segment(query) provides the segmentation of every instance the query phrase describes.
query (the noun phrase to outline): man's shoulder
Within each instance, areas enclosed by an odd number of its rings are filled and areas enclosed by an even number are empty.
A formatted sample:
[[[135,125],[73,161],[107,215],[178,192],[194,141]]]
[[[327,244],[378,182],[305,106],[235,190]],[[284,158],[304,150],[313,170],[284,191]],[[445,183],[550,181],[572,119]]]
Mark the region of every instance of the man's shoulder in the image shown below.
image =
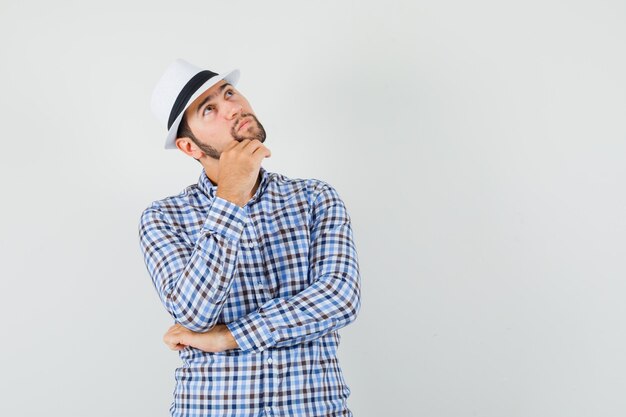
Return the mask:
[[[336,187],[326,180],[318,178],[290,178],[284,175],[279,175],[280,179],[279,183],[284,184],[286,189],[292,192],[291,198],[296,194],[301,196],[304,195],[308,203],[308,207],[312,210],[323,211],[333,207],[340,207],[345,213],[347,209],[341,194]]]
[[[141,212],[141,222],[145,222],[149,218],[155,216],[169,216],[178,214],[179,215],[189,210],[190,207],[201,205],[200,198],[201,191],[196,183],[187,186],[181,191],[179,193],[154,200]]]
[[[284,174],[271,172],[268,187],[284,196],[292,196],[296,194],[304,195],[312,201],[324,190],[329,189],[334,190],[334,187],[327,181],[317,178],[310,178],[290,177]]]

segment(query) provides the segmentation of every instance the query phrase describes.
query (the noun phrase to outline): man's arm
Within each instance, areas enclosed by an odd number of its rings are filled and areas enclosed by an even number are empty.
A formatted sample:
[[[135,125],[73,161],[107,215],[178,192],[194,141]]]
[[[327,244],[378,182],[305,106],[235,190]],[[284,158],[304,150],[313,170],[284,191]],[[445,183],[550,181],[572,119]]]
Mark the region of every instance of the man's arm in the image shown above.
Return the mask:
[[[168,219],[163,214],[157,206],[151,206],[143,212],[140,220],[139,231],[140,244],[148,270],[161,301],[175,321],[196,332],[204,332],[214,327],[232,285],[232,278],[236,267],[238,246],[248,214],[241,206],[219,197],[214,197],[204,224],[196,242],[191,242],[186,234]]]
[[[257,310],[227,325],[240,349],[260,351],[272,346],[278,347],[296,344],[316,339],[332,331],[338,330],[355,320],[360,308],[360,290],[361,282],[356,251],[351,226],[351,221],[344,204],[337,192],[332,186],[326,184],[315,200],[312,215],[311,245],[309,251],[309,272],[313,277],[313,284],[292,297],[276,298],[268,301]]]

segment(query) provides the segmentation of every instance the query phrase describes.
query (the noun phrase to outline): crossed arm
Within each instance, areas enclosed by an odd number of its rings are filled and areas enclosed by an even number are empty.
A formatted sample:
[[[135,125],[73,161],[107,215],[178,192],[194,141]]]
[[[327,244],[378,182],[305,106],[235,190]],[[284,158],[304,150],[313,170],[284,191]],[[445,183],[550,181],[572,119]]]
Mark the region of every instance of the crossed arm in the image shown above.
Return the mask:
[[[161,300],[176,322],[165,334],[164,341],[171,349],[179,350],[189,345],[206,351],[217,352],[232,349],[260,351],[272,346],[286,346],[313,340],[354,321],[360,308],[360,277],[350,220],[344,204],[333,187],[325,183],[313,204],[312,211],[309,258],[313,284],[293,296],[270,299],[255,311],[228,324],[215,324],[229,293],[236,265],[237,248],[247,216],[246,211],[238,205],[217,197],[213,201],[198,240],[192,245],[171,222],[167,221],[156,207],[148,208],[142,215],[139,232],[146,264]]]
[[[194,332],[177,323],[168,329],[163,338],[164,343],[172,350],[181,350],[187,346],[191,346],[206,352],[222,352],[226,350],[234,349],[239,347],[227,326],[222,324],[218,324],[212,329],[207,332]]]

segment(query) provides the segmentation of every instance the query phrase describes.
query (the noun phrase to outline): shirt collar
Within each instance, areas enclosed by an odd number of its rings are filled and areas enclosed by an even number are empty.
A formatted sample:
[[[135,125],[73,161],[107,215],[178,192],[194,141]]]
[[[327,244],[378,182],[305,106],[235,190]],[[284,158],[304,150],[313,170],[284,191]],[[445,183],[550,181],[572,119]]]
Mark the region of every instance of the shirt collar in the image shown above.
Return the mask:
[[[212,200],[215,196],[217,187],[208,177],[202,168],[199,179],[198,183],[198,187]],[[261,181],[258,187],[254,196],[252,197],[251,202],[256,201],[260,197],[267,185],[269,178],[269,172],[265,168],[261,166],[259,171],[261,175]]]

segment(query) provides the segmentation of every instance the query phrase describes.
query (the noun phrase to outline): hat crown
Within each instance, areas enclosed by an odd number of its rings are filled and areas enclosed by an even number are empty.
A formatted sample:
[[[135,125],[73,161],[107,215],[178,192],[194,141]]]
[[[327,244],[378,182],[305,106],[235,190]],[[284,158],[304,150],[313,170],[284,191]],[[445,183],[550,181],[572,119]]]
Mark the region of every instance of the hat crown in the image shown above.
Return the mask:
[[[162,125],[167,128],[168,121],[171,110],[179,94],[188,81],[197,74],[202,71],[202,69],[184,60],[179,58],[169,65],[161,77],[153,91],[151,99],[151,107],[152,111]]]

